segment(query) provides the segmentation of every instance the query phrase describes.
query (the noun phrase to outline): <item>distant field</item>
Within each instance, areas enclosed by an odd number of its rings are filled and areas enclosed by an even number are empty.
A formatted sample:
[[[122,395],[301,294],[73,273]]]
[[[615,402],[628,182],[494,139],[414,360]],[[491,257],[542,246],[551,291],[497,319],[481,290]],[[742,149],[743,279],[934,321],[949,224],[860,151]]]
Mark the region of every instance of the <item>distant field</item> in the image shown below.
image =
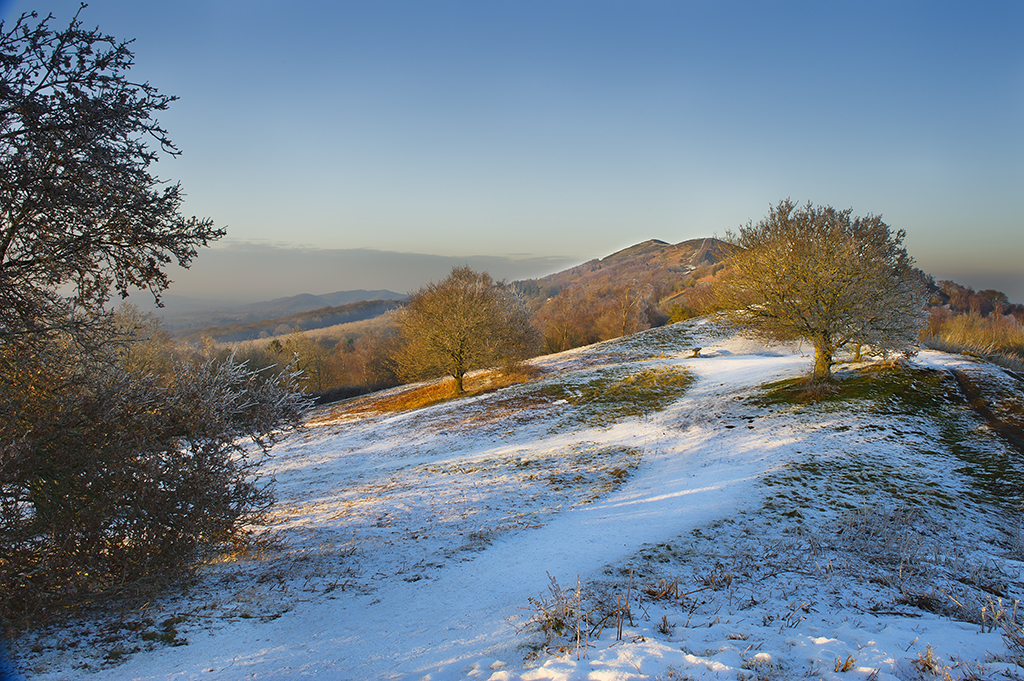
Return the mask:
[[[322,328],[302,331],[302,336],[327,344],[335,344],[340,341],[361,336],[384,328],[391,323],[393,312],[387,312],[382,315],[369,319],[338,324]],[[233,342],[218,342],[217,346],[232,348],[244,353],[250,350],[264,348],[275,339],[284,343],[292,332],[286,334],[274,335],[262,338]]]
[[[275,337],[285,336],[296,330],[321,330],[327,328],[375,318],[401,306],[401,300],[374,300],[360,302],[334,307],[327,307],[295,314],[245,323],[195,329],[179,332],[177,336],[187,341],[192,341],[209,336],[219,343],[229,344],[252,340],[268,341]]]

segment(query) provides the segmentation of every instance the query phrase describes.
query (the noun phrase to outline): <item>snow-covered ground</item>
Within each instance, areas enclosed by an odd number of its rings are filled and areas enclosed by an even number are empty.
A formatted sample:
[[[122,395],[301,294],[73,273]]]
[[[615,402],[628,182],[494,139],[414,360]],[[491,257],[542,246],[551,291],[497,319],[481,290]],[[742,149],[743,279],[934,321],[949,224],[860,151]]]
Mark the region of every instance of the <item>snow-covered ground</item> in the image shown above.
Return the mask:
[[[1017,470],[1009,449],[960,399],[920,407],[913,395],[956,390],[950,367],[1019,393],[1021,387],[995,367],[940,353],[923,352],[914,363],[931,369],[904,394],[803,406],[767,398],[764,385],[808,371],[812,358],[798,348],[764,347],[699,320],[538,360],[545,373],[530,383],[401,414],[319,412],[308,429],[275,449],[270,463],[280,498],[267,526],[274,539],[261,550],[212,565],[187,593],[122,616],[120,629],[81,624],[18,641],[18,663],[24,675],[44,679],[275,679],[279,678],[481,680],[769,679],[1020,678],[1021,643],[1003,635],[1017,613],[1024,553],[1018,506],[986,476],[995,468]],[[601,401],[601,391],[627,390],[638,374],[669,384],[681,371],[694,380],[670,400]]]

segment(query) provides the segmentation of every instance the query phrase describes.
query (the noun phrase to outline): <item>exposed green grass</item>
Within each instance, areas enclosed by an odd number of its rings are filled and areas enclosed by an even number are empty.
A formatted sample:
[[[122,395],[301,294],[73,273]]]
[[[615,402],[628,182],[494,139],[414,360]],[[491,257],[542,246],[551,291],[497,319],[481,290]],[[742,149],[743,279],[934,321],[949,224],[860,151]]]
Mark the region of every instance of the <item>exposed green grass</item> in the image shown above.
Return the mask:
[[[934,441],[935,453],[948,452],[964,464],[956,470],[973,482],[969,493],[980,500],[1014,508],[1024,505],[1024,462],[1016,447],[993,437],[1002,428],[1017,429],[1024,423],[1024,392],[1009,383],[974,381],[961,386],[950,372],[897,365],[876,365],[841,373],[828,390],[819,390],[804,379],[789,379],[765,385],[762,393],[752,399],[765,406],[791,406],[798,409],[819,409],[829,414],[859,408],[878,415],[925,417],[937,426],[938,436]],[[940,505],[951,503],[949,496],[934,487],[921,488],[887,470],[885,462],[872,461],[867,471],[852,457],[827,471],[802,471],[834,479],[847,475],[863,480],[869,489],[885,490],[902,503],[914,505],[916,499]],[[823,464],[811,461],[797,466],[814,467]],[[896,427],[891,436],[900,439],[903,433]]]
[[[589,425],[606,426],[629,417],[642,416],[662,410],[672,402],[681,397],[694,381],[692,374],[684,369],[674,368],[650,369],[624,375],[620,371],[600,370],[593,373],[589,380],[578,384],[552,383],[540,386],[540,391],[549,398],[557,400],[563,399],[576,408],[578,418]]]
[[[686,351],[694,345],[693,330],[693,324],[679,323],[651,329],[643,332],[622,337],[609,341],[604,344],[609,350],[625,353],[634,361],[676,354]]]
[[[838,373],[834,383],[822,385],[813,383],[802,377],[774,382],[763,386],[763,393],[754,398],[763,405],[792,405],[819,404],[827,410],[846,409],[849,401],[859,400],[871,402],[876,413],[901,413],[918,414],[923,410],[934,414],[940,412],[950,404],[962,404],[963,399],[953,378],[945,372],[894,365],[875,365],[864,368]]]
[[[839,457],[809,457],[790,463],[783,469],[763,479],[764,486],[779,489],[767,496],[766,507],[791,518],[801,518],[809,510],[822,510],[826,506],[839,506],[853,509],[883,498],[898,506],[913,508],[938,507],[952,509],[957,504],[956,490],[950,490],[938,481],[886,461],[884,457],[862,452],[848,452]]]
[[[987,433],[997,435],[1003,442],[991,442],[989,446],[977,446],[972,438],[965,437],[961,420],[945,419],[940,422],[943,443],[965,464],[957,472],[971,476],[977,483],[978,494],[994,503],[999,503],[1019,511],[1024,505],[1024,421],[1024,392],[1020,384],[1014,385],[1012,381],[1003,382],[982,380],[968,372],[957,371],[956,375],[966,403],[985,423]]]

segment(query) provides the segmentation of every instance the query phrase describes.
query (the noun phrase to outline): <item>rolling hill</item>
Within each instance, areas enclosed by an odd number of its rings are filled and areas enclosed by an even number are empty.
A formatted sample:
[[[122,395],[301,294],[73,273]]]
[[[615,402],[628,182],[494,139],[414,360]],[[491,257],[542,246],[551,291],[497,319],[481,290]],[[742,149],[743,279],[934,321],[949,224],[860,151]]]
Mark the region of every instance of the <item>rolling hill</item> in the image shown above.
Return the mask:
[[[1020,445],[990,425],[997,419],[1020,432],[1024,384],[990,364],[930,350],[899,364],[851,364],[840,373],[840,391],[819,402],[806,402],[794,380],[813,362],[795,346],[764,347],[704,318],[534,360],[539,378],[507,388],[395,414],[382,406],[409,385],[316,411],[305,430],[275,448],[263,473],[276,478],[279,497],[261,529],[268,540],[254,550],[209,562],[184,591],[136,609],[113,608],[106,619],[68,620],[15,641],[18,669],[39,679],[290,678],[519,681],[662,679],[804,679],[902,681],[950,678],[1019,679],[1024,668],[1024,633],[1016,603],[1024,597],[1024,550],[1018,510],[1024,495]]]
[[[625,282],[640,280],[650,284],[654,293],[653,308],[711,274],[728,254],[730,246],[718,239],[706,238],[671,244],[657,240],[648,240],[612,254],[541,278],[513,282],[534,310],[541,308],[546,301],[566,289],[575,288],[587,296],[601,297]],[[233,343],[289,333],[293,329],[311,330],[372,318],[401,305],[408,296],[385,290],[372,291],[356,290],[319,295],[304,294],[210,312],[193,312],[163,315],[165,326],[180,338],[191,341],[208,336],[221,343]],[[658,312],[661,322],[668,317]]]
[[[172,311],[165,309],[159,311],[165,327],[171,331],[188,332],[182,335],[194,335],[198,330],[223,327],[232,327],[270,320],[280,319],[280,323],[290,323],[295,315],[330,308],[337,308],[371,301],[404,300],[407,296],[388,290],[349,290],[317,295],[302,294],[249,304],[221,308],[216,310],[187,308],[183,311]]]
[[[585,291],[599,292],[638,278],[652,285],[656,305],[710,274],[712,269],[726,258],[732,248],[728,243],[714,238],[690,239],[676,244],[653,239],[639,243],[600,259],[596,259],[545,277],[515,282],[529,303],[536,309],[561,292],[572,287],[579,287]]]

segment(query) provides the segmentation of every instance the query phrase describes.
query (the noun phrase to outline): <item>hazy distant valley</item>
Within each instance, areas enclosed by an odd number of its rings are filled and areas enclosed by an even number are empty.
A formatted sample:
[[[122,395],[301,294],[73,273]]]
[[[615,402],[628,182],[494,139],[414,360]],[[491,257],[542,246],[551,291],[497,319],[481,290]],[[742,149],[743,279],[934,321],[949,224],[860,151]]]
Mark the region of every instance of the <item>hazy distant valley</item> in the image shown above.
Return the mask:
[[[165,327],[179,337],[196,339],[207,335],[218,342],[228,343],[287,335],[295,329],[312,330],[369,319],[402,305],[408,294],[385,290],[353,290],[314,295],[309,293],[241,305],[221,305],[167,296],[169,305],[157,311]],[[535,311],[563,291],[575,287],[593,297],[605,294],[625,282],[638,281],[651,286],[644,305],[656,314],[672,305],[673,299],[702,280],[709,280],[718,270],[714,267],[728,255],[728,245],[716,239],[692,239],[675,245],[657,240],[649,240],[602,258],[593,260],[541,278],[512,282]]]

